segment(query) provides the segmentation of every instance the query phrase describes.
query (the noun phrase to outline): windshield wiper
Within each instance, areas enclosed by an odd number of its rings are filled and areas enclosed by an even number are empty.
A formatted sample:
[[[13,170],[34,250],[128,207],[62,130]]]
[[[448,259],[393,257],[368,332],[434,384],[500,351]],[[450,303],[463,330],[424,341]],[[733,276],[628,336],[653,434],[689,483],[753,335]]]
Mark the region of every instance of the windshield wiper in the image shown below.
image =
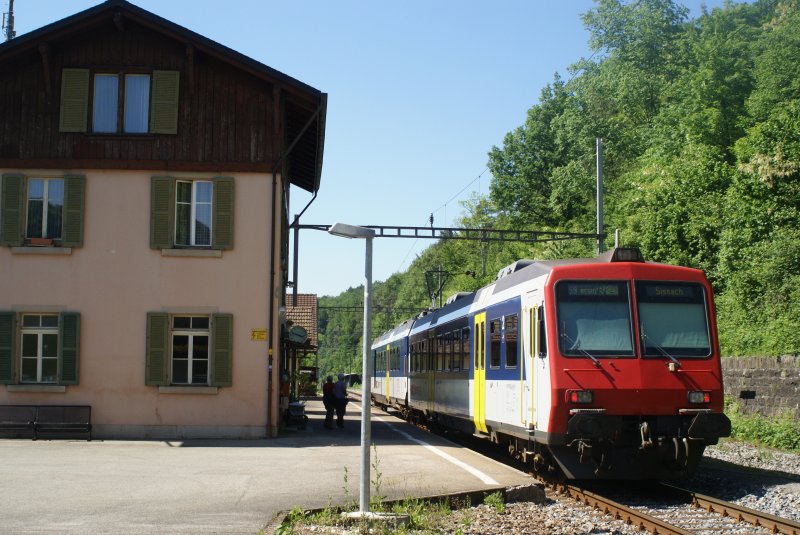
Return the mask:
[[[561,333],[562,338],[563,338],[570,342],[574,346],[570,349],[576,349],[586,356],[590,358],[593,362],[596,367],[600,368],[601,364],[600,360],[588,352],[578,347],[575,347],[576,341],[570,337],[564,332]]]
[[[677,368],[681,368],[681,362],[675,357],[670,354],[660,346],[653,342],[649,342],[649,338],[643,330],[641,335],[643,343],[645,347],[645,352],[646,354],[647,348],[652,347],[656,349],[664,356],[670,359],[674,363]]]

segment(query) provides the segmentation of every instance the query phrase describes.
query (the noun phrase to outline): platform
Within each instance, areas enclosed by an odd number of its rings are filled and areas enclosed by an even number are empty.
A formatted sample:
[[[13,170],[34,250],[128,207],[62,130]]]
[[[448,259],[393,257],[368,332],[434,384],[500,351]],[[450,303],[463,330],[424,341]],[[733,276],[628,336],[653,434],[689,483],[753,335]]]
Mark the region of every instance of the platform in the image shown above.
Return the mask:
[[[6,459],[3,485],[0,489],[4,531],[12,533],[154,533],[256,533],[271,522],[277,513],[294,507],[315,508],[358,502],[360,454],[360,403],[349,403],[344,429],[324,429],[324,409],[319,398],[307,400],[308,423],[305,429],[285,432],[279,438],[262,440],[194,440],[182,442],[136,441],[56,441],[0,440],[0,458]],[[453,493],[530,483],[529,476],[410,425],[374,408],[372,414],[372,480],[379,476],[380,488],[371,493],[393,499]],[[46,504],[32,512],[33,503]]]

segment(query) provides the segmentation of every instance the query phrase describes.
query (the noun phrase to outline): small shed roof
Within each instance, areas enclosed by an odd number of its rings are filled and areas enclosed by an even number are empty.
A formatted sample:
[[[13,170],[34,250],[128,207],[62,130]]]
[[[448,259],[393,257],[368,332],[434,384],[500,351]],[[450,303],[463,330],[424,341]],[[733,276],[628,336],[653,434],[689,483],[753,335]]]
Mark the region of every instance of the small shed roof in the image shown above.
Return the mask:
[[[297,294],[297,306],[292,305],[293,301],[293,296],[288,293],[285,299],[286,319],[292,321],[294,325],[299,325],[306,329],[309,339],[310,344],[316,348],[318,340],[317,324],[318,320],[317,294]]]
[[[123,0],[107,0],[101,4],[55,22],[6,42],[0,45],[0,64],[45,43],[53,45],[80,32],[84,33],[96,26],[126,19],[144,26],[187,45],[191,44],[197,50],[249,73],[281,88],[285,98],[286,138],[290,144],[298,139],[287,159],[291,183],[312,193],[319,190],[323,156],[327,102],[326,94],[296,79],[210,39]]]

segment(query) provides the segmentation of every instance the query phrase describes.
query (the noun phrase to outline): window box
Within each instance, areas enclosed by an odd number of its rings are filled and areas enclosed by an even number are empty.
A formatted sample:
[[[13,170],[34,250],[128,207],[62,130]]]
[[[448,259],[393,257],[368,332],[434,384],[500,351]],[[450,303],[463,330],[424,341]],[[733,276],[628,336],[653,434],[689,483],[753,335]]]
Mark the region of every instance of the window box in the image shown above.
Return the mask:
[[[37,238],[27,238],[28,245],[33,246],[53,246],[53,240],[48,238]]]

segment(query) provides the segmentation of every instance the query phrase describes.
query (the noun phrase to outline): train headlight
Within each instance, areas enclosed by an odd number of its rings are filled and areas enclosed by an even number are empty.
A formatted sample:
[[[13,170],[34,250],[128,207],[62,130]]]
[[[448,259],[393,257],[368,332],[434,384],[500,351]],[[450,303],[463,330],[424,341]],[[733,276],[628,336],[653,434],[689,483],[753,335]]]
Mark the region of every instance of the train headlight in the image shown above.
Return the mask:
[[[711,396],[709,392],[697,391],[688,391],[688,402],[691,404],[706,404],[711,402]]]
[[[591,404],[593,401],[593,394],[591,391],[585,390],[580,391],[576,390],[569,390],[566,392],[567,401],[571,403],[580,404]]]

